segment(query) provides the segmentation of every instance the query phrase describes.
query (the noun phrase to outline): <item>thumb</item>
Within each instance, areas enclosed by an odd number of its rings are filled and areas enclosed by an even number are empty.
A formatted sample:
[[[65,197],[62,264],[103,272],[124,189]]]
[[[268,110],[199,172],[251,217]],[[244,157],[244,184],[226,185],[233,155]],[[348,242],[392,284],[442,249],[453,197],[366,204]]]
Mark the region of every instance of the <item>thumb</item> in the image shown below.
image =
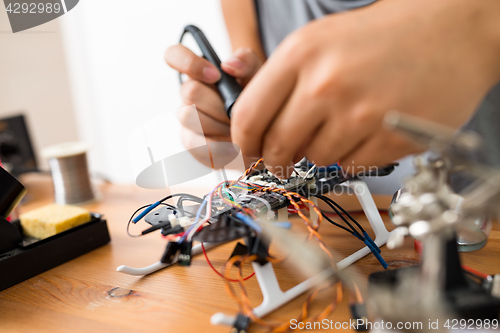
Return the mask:
[[[239,79],[245,85],[256,73],[262,65],[263,63],[259,57],[252,49],[248,48],[238,48],[232,56],[221,64],[222,69],[227,73]]]

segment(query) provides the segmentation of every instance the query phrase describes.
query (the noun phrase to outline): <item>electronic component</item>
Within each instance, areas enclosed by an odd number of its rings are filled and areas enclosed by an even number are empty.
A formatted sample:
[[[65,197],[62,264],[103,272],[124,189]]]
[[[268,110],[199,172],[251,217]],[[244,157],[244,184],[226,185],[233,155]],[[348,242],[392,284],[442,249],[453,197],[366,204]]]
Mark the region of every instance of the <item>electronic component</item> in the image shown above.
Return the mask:
[[[278,193],[268,192],[256,192],[249,195],[240,195],[238,198],[241,205],[254,211],[259,215],[265,213],[276,211],[289,205],[288,199],[284,196]],[[275,214],[271,214],[266,217],[271,218]]]
[[[175,261],[176,258],[180,251],[179,243],[175,242],[169,242],[166,247],[166,249],[160,261],[162,263],[169,264]]]
[[[239,313],[236,318],[233,328],[231,331],[231,333],[245,333],[249,330],[248,329],[250,322],[250,318],[240,313]]]
[[[254,308],[248,302],[243,282],[255,275],[259,276],[258,283],[264,295],[273,293],[274,301],[282,305],[306,290],[315,286],[318,282],[317,277],[313,276],[285,292],[270,289],[278,285],[272,264],[282,260],[270,255],[269,250],[270,241],[277,238],[277,229],[290,229],[291,223],[283,220],[284,216],[279,213],[279,222],[267,222],[274,219],[275,211],[287,213],[288,206],[292,206],[304,221],[309,232],[309,239],[316,239],[325,255],[318,253],[313,256],[302,256],[310,259],[314,257],[321,261],[320,270],[312,274],[321,273],[323,279],[336,271],[331,262],[325,258],[332,258],[332,254],[322,241],[318,229],[321,222],[322,215],[316,204],[315,198],[308,198],[303,195],[309,189],[314,187],[318,167],[314,165],[296,170],[288,180],[280,180],[267,170],[251,173],[261,161],[254,163],[238,180],[222,182],[202,198],[187,199],[187,194],[178,194],[167,197],[152,205],[166,205],[152,212],[151,205],[143,206],[134,213],[131,219],[142,210],[149,210],[146,216],[143,211],[134,221],[139,221],[143,215],[151,227],[145,231],[161,229],[163,234],[170,234],[168,244],[160,262],[140,270],[146,274],[170,265],[176,261],[185,266],[190,264],[192,253],[192,241],[198,241],[209,266],[228,283],[239,282],[241,296],[232,294],[246,309],[250,309],[257,316],[261,318],[276,308],[266,303]],[[340,209],[357,227],[344,228],[365,243],[365,247],[338,263],[339,267],[344,268],[372,251],[383,264],[378,246],[355,220],[337,204],[330,203],[333,210]],[[366,196],[371,197],[365,183],[355,181],[347,185],[354,190],[363,206],[375,232],[377,244],[384,244],[389,234],[385,228],[381,219],[373,219],[373,213],[378,213],[377,207],[367,202]],[[211,263],[205,251],[205,245],[225,242],[242,238],[245,244],[237,244],[223,271],[219,271]],[[246,332],[251,320],[241,313],[237,318],[216,313],[212,318],[212,324],[221,323],[233,326],[232,332]],[[236,279],[230,270],[234,266],[241,267],[252,262],[254,273],[244,276],[239,273]],[[183,200],[196,201],[195,211],[187,212],[182,205]],[[337,278],[333,283],[337,285],[337,297],[334,301],[337,305],[342,299],[341,286]],[[292,247],[286,246],[289,251],[299,248],[301,253],[308,252],[295,241]],[[174,196],[180,197],[176,205],[167,204],[166,200]],[[362,317],[361,308],[354,313],[354,317]],[[333,308],[329,307],[322,313],[326,316]],[[137,274],[137,270],[126,269],[132,274]],[[279,327],[272,323],[266,323],[270,327]],[[340,212],[341,219],[349,223]],[[305,214],[305,209],[309,210],[309,214]],[[271,234],[268,229],[275,230]]]
[[[185,230],[184,229],[182,226],[178,225],[178,226],[171,228],[162,228],[161,233],[163,236],[180,234],[181,233]]]
[[[179,252],[178,259],[179,265],[185,266],[189,266],[191,263],[191,258],[192,242],[188,241],[183,241],[179,246]]]
[[[142,231],[141,234],[141,235],[145,235],[151,232],[155,231],[159,229],[162,229],[162,235],[163,233],[163,229],[165,228],[169,228],[170,226],[170,222],[168,221],[164,222],[162,222],[154,225],[154,226],[151,227]]]
[[[257,255],[257,259],[255,261],[259,263],[260,265],[264,265],[268,262],[267,258],[269,257],[269,241],[265,239],[262,235],[254,236],[253,237],[247,236],[245,240],[250,255]]]
[[[249,185],[254,184],[264,187],[274,187],[283,189],[294,192],[299,190],[300,188],[309,183],[314,184],[314,174],[307,174],[307,172],[300,172],[298,171],[294,172],[290,178],[283,180],[278,178],[265,168],[264,170],[255,172],[248,177],[243,181],[249,184]],[[307,175],[307,178],[303,178]]]
[[[368,319],[367,309],[365,304],[361,304],[357,303],[359,304],[351,304],[350,307],[351,315],[352,317],[356,322],[355,330],[361,332],[368,331],[368,326],[367,328],[366,324],[362,324],[362,322],[367,323]]]
[[[239,242],[238,242],[235,247],[231,255],[230,254],[230,258],[234,258],[233,257],[238,255],[239,256],[248,254],[248,248],[244,245]],[[235,265],[235,266],[239,267],[240,266],[240,262],[236,262]]]

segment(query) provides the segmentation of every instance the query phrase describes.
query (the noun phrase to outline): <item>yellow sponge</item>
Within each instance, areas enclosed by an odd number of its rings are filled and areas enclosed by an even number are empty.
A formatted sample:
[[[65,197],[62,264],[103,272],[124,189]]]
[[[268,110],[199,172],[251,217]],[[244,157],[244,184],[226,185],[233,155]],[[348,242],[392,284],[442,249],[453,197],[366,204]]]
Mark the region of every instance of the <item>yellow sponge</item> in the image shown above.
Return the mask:
[[[90,213],[86,210],[79,207],[66,205],[50,204],[20,215],[20,221],[25,235],[41,239],[49,237],[87,222],[91,219]]]

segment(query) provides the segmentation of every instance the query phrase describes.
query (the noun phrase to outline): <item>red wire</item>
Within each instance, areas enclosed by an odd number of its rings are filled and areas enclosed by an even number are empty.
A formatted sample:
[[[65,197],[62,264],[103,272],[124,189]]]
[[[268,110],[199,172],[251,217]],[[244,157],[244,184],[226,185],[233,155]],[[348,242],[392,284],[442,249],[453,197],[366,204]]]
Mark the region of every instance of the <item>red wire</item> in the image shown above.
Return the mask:
[[[205,257],[209,266],[211,267],[213,271],[223,278],[225,278],[226,279],[226,277],[218,271],[215,268],[211,263],[208,257],[205,249],[203,243],[201,243],[202,250]],[[242,280],[246,281],[255,275],[255,272],[252,273],[252,274]],[[239,282],[239,280],[235,279],[227,279],[227,280],[231,282]]]
[[[462,268],[470,273],[471,273],[480,277],[484,279],[486,279],[490,276],[488,274],[480,272],[474,269],[464,265],[462,265]]]
[[[290,205],[287,207],[288,213],[293,214],[297,214],[298,212],[298,210],[292,205]],[[302,203],[299,204],[300,209],[304,209],[309,210],[309,207],[305,205]]]

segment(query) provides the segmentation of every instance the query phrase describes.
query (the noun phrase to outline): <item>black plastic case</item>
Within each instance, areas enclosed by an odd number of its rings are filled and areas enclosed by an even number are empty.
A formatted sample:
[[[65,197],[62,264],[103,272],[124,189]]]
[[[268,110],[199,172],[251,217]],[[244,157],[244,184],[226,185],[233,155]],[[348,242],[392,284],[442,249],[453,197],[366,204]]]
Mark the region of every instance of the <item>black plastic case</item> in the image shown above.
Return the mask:
[[[110,238],[107,226],[106,220],[102,219],[102,215],[91,213],[92,218],[91,221],[53,236],[38,241],[24,237],[22,242],[14,249],[0,254],[0,291],[19,283],[77,257],[108,243]],[[15,221],[11,223],[18,227],[22,235],[22,228],[19,221]]]

